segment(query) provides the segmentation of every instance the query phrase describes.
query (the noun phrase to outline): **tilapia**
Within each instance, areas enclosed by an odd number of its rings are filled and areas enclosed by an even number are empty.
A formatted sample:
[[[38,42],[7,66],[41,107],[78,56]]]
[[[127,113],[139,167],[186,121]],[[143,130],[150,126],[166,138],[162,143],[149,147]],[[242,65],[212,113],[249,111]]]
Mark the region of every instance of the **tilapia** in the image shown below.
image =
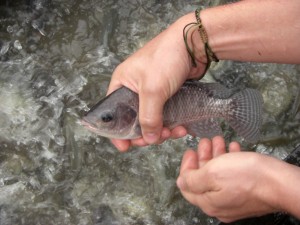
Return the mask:
[[[171,129],[180,125],[185,127],[188,133],[194,136],[211,138],[218,135],[222,135],[222,130],[220,124],[223,121],[227,122],[236,132],[240,136],[250,143],[254,143],[259,140],[262,121],[262,109],[263,101],[262,96],[259,91],[248,88],[241,90],[229,89],[218,83],[204,83],[197,81],[186,81],[183,85],[164,105],[163,116],[163,122],[164,126]],[[121,87],[101,100],[94,106],[90,110],[82,119],[82,124],[92,131],[103,137],[121,139],[133,139],[141,137],[141,129],[138,118],[139,98],[138,94],[125,87]]]

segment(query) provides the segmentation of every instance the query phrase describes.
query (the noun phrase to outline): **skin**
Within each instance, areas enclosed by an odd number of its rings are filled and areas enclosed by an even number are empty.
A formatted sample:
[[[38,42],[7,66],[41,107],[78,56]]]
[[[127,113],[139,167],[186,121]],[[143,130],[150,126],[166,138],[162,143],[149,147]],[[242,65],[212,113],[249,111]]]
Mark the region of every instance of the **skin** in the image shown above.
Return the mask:
[[[144,146],[148,144],[160,143],[164,140],[171,137],[176,138],[184,136],[187,132],[182,127],[176,128],[172,131],[162,127],[162,114],[164,103],[176,92],[186,79],[201,78],[206,64],[206,59],[201,38],[196,28],[189,33],[189,45],[193,47],[197,61],[197,68],[193,67],[182,37],[182,31],[185,25],[196,20],[193,12],[180,18],[168,28],[153,39],[117,67],[114,72],[108,90],[108,94],[121,86],[125,86],[138,93],[140,97],[139,119],[142,130],[143,138],[136,140],[111,140],[120,151],[125,151],[132,145]],[[208,35],[211,48],[220,60],[230,60],[285,63],[300,63],[300,44],[299,40],[300,34],[300,0],[266,0],[262,1],[256,0],[244,1],[212,8],[201,11],[200,17]]]
[[[183,159],[180,174],[177,183],[184,197],[190,202],[198,206],[208,214],[227,222],[246,217],[282,210],[286,211],[300,218],[300,197],[298,188],[300,179],[299,168],[290,165],[275,159],[255,153],[240,152],[238,144],[234,143],[229,146],[230,153],[224,155],[225,147],[223,141],[212,141],[204,140],[199,143],[198,154],[188,150]],[[180,87],[186,79],[201,78],[206,64],[206,59],[202,41],[197,30],[191,30],[188,36],[189,45],[193,47],[197,61],[197,67],[192,67],[191,61],[183,41],[182,32],[184,26],[196,20],[193,12],[180,18],[116,68],[109,86],[108,94],[121,86],[125,86],[138,93],[140,97],[139,120],[141,125],[143,137],[135,140],[112,140],[113,144],[121,151],[126,151],[132,145],[144,146],[149,144],[160,143],[169,138],[177,138],[186,135],[186,130],[182,127],[178,127],[171,130],[162,127],[162,113],[164,104]],[[210,47],[220,60],[230,60],[300,64],[300,0],[295,0],[245,0],[239,2],[202,10],[200,16],[208,36]]]
[[[186,151],[183,157],[180,174],[177,180],[177,185],[180,189],[184,197],[191,203],[201,208],[207,214],[215,217],[224,222],[230,222],[247,217],[258,216],[269,213],[283,211],[291,213],[300,218],[300,205],[297,188],[300,186],[300,171],[298,167],[286,163],[269,156],[259,154],[252,152],[242,152],[238,143],[232,142],[229,146],[229,153],[226,153],[225,141],[222,137],[218,136],[210,140],[205,138],[200,141],[197,152],[190,150]],[[287,192],[288,185],[292,185],[290,191],[294,191],[292,194]],[[281,198],[283,195],[285,199]]]

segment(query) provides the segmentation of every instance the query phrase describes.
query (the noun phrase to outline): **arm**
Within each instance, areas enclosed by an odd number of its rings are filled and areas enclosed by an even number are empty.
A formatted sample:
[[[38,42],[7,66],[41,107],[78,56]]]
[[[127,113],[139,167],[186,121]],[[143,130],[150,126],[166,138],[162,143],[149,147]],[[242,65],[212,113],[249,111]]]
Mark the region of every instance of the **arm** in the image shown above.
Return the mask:
[[[287,1],[279,0],[249,0],[207,9],[202,11],[200,16],[209,37],[209,43],[219,59],[226,60],[248,61],[261,62],[288,63],[300,63],[300,1],[296,0]],[[200,37],[197,31],[194,37],[194,43],[198,43],[196,46],[198,50],[198,55],[201,60],[204,53]]]

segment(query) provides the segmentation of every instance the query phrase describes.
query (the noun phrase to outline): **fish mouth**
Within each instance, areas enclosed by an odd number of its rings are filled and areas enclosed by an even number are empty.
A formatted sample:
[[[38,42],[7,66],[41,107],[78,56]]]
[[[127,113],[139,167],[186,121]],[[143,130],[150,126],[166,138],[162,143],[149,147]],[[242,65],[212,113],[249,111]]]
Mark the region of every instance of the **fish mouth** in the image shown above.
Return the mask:
[[[94,131],[92,132],[97,132],[98,131],[97,127],[93,126],[89,121],[84,118],[83,119],[82,118],[80,122],[81,124],[82,125],[89,130]]]

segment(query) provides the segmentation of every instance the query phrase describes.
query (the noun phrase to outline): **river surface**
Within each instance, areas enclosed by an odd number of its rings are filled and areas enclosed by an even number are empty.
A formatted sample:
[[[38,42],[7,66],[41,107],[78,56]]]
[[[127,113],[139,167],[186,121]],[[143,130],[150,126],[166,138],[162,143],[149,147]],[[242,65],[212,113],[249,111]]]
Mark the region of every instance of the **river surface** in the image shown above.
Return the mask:
[[[120,154],[106,138],[99,137],[85,130],[79,123],[80,116],[105,95],[113,69],[128,56],[182,15],[195,9],[200,5],[209,6],[223,3],[226,1],[138,0],[10,0],[0,2],[0,225],[21,224],[57,224],[140,225],[200,225],[217,224],[217,220],[206,216],[199,209],[188,204],[182,197],[175,184],[183,152],[189,146],[194,146],[197,140],[187,137],[177,140],[170,140],[161,145],[130,149],[129,153]],[[261,141],[253,146],[242,142],[246,149],[284,159],[300,142],[299,83],[300,67],[295,65],[285,65],[231,62],[227,61],[214,65],[205,79],[209,81],[217,81],[229,87],[250,87],[258,89],[264,97],[265,105],[264,121]],[[226,140],[239,140],[230,128],[224,126]]]

